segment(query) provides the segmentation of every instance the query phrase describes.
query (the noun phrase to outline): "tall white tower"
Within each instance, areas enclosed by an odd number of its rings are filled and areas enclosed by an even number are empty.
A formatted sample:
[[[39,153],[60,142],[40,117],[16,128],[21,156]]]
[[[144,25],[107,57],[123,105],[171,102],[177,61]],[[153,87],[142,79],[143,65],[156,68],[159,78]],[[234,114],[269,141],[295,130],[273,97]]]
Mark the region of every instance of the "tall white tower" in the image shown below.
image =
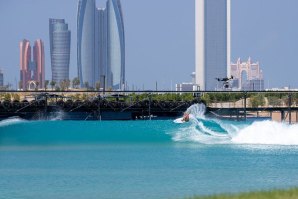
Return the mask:
[[[231,25],[230,20],[231,4],[230,0],[195,0],[196,18],[196,83],[200,86],[201,90],[215,90],[219,86],[216,78],[222,78],[230,76],[230,71],[229,67],[230,63],[230,27]]]

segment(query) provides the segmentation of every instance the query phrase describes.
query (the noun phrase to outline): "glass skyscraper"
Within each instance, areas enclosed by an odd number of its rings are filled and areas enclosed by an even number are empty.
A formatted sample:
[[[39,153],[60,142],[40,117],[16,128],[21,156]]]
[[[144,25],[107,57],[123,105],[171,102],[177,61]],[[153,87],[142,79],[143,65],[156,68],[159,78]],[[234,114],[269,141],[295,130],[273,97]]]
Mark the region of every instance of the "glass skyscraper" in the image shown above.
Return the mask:
[[[64,19],[49,19],[49,25],[50,45],[52,76],[52,80],[58,83],[64,80],[69,80],[69,71],[70,53],[71,37],[71,33],[68,29],[68,24],[66,24]]]
[[[4,85],[4,76],[2,71],[0,69],[0,87],[3,87]]]
[[[108,0],[105,8],[96,8],[95,0],[79,0],[78,13],[78,47],[78,75],[81,82],[81,86],[85,87],[87,82],[89,86],[94,87],[97,82],[100,82],[101,87],[105,86],[105,87],[117,90],[122,89],[125,81],[125,49],[124,26],[121,5],[119,0]]]
[[[222,78],[230,76],[230,17],[230,0],[196,0],[196,7],[195,5],[196,13],[196,84],[198,84],[202,90],[214,90],[221,87],[215,78]]]
[[[96,51],[95,49],[96,54],[95,59],[96,57],[95,64],[95,76],[96,82],[100,82],[101,87],[105,86],[107,87],[108,86],[106,83],[108,79],[107,56],[107,29],[106,31],[107,23],[107,13],[105,8],[99,8],[97,9],[96,18],[97,21],[96,26],[96,47],[95,45]]]
[[[95,85],[95,19],[96,5],[95,0],[79,0],[78,10],[77,23],[77,50],[78,74],[81,84],[82,88],[86,82],[88,85],[94,87]]]
[[[110,73],[108,77],[108,81],[111,87],[116,90],[123,90],[125,81],[125,40],[124,27],[122,10],[120,0],[108,0],[107,4],[108,20],[108,28],[107,26],[108,32],[108,68]]]

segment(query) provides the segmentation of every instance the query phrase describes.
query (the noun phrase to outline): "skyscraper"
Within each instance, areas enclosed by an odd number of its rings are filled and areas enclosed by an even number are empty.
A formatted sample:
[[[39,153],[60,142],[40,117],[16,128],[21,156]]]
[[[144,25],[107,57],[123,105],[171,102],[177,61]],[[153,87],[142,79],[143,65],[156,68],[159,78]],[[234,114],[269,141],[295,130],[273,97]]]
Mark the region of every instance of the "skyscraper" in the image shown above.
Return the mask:
[[[30,43],[29,41],[24,39],[24,40],[20,42],[20,89],[25,90],[33,88],[42,88],[44,87],[45,75],[45,70],[44,66],[45,62],[44,57],[44,46],[43,41],[39,39],[35,41],[33,49],[33,60],[31,60],[31,48]]]
[[[79,0],[78,8],[77,25],[77,48],[78,76],[81,83],[82,88],[86,82],[93,87],[95,86],[95,17],[96,5],[95,0]]]
[[[97,20],[95,33],[96,37],[96,43],[95,50],[96,54],[95,67],[96,82],[100,82],[100,84],[102,88],[107,86],[106,81],[104,81],[108,79],[107,50],[107,28],[106,30],[107,24],[107,13],[106,8],[98,8],[96,14],[96,18]]]
[[[229,67],[230,63],[230,0],[196,0],[196,6],[195,4],[196,14],[196,82],[202,90],[215,90],[219,85],[215,78],[221,78],[225,77],[230,76],[230,71]]]
[[[39,83],[39,88],[44,88],[45,80],[45,71],[44,64],[45,66],[44,51],[44,45],[42,40],[39,39],[35,41],[33,51],[33,61],[34,61],[36,66],[35,71],[34,80]]]
[[[108,0],[106,4],[106,8],[96,8],[96,4],[94,0],[79,0],[78,13],[78,75],[81,82],[81,86],[86,86],[84,82],[88,82],[88,86],[95,87],[96,82],[100,82],[101,86],[105,85],[105,87],[115,89],[122,89],[125,81],[125,47],[124,26],[121,5],[119,0]]]
[[[4,76],[2,71],[0,69],[0,88],[4,86]]]
[[[125,41],[124,26],[122,10],[120,0],[108,0],[107,4],[108,20],[107,28],[108,34],[108,61],[107,63],[110,74],[108,74],[108,83],[113,89],[120,90],[124,89],[125,77]]]
[[[64,80],[69,80],[69,71],[70,53],[71,37],[71,33],[68,29],[68,24],[66,24],[64,19],[49,19],[49,24],[50,46],[51,60],[52,76],[52,80],[58,83]]]
[[[30,70],[29,65],[30,67],[31,57],[31,48],[30,43],[29,41],[24,39],[24,40],[20,42],[20,86],[19,84],[20,89],[25,90],[27,90],[27,85],[31,78]]]

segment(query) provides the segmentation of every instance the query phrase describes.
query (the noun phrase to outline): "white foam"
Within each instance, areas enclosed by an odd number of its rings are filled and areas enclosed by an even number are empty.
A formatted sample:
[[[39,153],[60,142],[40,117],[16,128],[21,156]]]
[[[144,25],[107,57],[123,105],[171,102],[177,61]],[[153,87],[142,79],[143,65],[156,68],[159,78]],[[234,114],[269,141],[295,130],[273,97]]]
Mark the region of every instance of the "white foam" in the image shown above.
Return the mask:
[[[56,113],[49,118],[48,119],[48,120],[53,121],[57,121],[62,120],[65,114],[63,111],[60,111]]]
[[[298,125],[289,125],[287,124],[270,121],[264,121],[260,122],[256,122],[249,126],[241,130],[232,138],[232,142],[238,144],[249,144],[272,145],[298,145]]]
[[[201,104],[195,104],[189,107],[186,112],[196,117],[197,118],[205,118],[206,107],[203,103],[199,103]]]
[[[13,125],[15,124],[24,122],[26,120],[24,120],[20,118],[9,118],[11,119],[7,119],[0,121],[0,127],[8,126]]]
[[[209,144],[217,144],[221,143],[228,144],[239,144],[262,145],[298,145],[298,124],[293,125],[289,125],[284,123],[280,123],[272,121],[264,121],[256,122],[249,124],[241,122],[237,123],[229,121],[223,121],[215,119],[206,118],[204,115],[206,108],[204,104],[195,104],[188,108],[187,112],[191,114],[190,121],[188,126],[184,126],[177,131],[173,133],[173,139],[176,141],[189,141],[202,143]],[[227,135],[220,132],[216,132],[208,127],[204,126],[203,120],[210,121],[214,122],[227,132]]]

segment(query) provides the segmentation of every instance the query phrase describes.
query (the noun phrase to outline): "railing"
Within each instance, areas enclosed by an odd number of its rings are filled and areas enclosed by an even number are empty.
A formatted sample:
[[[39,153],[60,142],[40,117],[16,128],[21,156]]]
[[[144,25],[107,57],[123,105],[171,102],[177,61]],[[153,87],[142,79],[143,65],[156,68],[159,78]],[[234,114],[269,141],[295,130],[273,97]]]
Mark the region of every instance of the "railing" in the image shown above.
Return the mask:
[[[297,107],[298,109],[298,91],[184,91],[153,91],[149,90],[145,91],[85,91],[80,90],[58,91],[45,90],[33,91],[13,91],[0,91],[0,103],[14,103],[25,101],[27,101],[30,105],[33,100],[38,101],[40,97],[46,94],[48,96],[46,104],[56,103],[59,101],[75,101],[79,100],[84,101],[91,101],[99,97],[104,98],[108,101],[120,101],[127,104],[126,109],[128,109],[141,101],[158,101],[156,102],[164,101],[171,102],[182,101],[191,102],[195,99],[201,100],[207,104],[208,108],[218,110],[223,109],[235,109],[242,110],[241,114],[244,118],[258,116],[278,117],[282,120],[291,123],[298,120]],[[277,112],[280,116],[274,116]],[[148,102],[148,106],[152,105]],[[172,110],[176,107],[170,109]]]

